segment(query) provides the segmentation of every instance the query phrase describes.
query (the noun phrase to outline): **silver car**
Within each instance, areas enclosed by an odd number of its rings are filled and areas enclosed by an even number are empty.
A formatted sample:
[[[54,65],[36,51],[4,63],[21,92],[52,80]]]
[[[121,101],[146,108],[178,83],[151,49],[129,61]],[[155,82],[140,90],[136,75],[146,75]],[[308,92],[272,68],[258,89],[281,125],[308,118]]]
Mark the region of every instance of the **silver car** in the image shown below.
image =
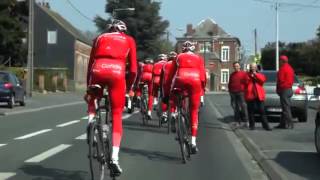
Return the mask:
[[[280,98],[276,92],[277,71],[266,70],[261,72],[266,76],[267,79],[264,85],[265,90],[266,92],[265,109],[267,116],[280,116],[282,111],[282,109],[280,103]],[[298,118],[299,123],[300,122],[305,122],[307,121],[308,111],[307,113],[308,107],[308,100],[306,90],[303,83],[299,81],[299,80],[296,75],[295,78],[294,83],[292,88],[293,92],[293,95],[291,99],[291,107],[293,118]]]

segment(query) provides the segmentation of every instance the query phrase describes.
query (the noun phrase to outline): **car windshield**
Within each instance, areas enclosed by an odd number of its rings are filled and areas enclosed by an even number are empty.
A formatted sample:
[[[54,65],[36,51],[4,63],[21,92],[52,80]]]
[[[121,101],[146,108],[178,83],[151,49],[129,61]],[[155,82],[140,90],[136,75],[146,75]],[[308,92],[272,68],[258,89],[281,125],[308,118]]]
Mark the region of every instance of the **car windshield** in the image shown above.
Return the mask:
[[[277,72],[273,72],[263,71],[265,72],[261,72],[266,76],[267,80],[266,83],[276,83],[277,79]],[[294,83],[299,83],[299,81],[296,75],[295,74]]]
[[[2,84],[8,82],[9,82],[9,78],[8,74],[4,73],[0,73],[0,84]]]

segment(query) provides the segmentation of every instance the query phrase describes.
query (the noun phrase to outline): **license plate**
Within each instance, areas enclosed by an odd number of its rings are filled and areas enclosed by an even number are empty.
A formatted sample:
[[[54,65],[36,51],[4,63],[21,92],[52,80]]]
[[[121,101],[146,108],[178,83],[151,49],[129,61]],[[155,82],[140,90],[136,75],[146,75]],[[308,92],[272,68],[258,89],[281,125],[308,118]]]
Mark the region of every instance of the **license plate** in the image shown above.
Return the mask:
[[[272,112],[282,112],[282,109],[280,108],[268,108],[267,111]]]

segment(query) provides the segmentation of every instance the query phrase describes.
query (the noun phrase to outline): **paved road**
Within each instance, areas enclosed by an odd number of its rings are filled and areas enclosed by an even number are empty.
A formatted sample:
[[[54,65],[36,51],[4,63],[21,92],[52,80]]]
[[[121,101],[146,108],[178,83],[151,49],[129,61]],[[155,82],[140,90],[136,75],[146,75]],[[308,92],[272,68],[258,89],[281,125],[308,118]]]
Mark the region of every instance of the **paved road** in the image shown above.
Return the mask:
[[[136,113],[131,116],[124,114],[124,137],[119,159],[125,173],[118,179],[182,179],[186,180],[191,179],[244,180],[253,179],[258,180],[267,178],[250,155],[231,130],[217,119],[217,116],[210,106],[206,106],[200,112],[200,127],[198,143],[200,153],[192,157],[192,161],[185,165],[181,164],[179,149],[173,135],[167,135],[164,129],[157,129],[155,120],[149,128],[141,126],[140,114]],[[0,117],[0,179],[21,180],[84,180],[91,178],[88,170],[87,147],[84,137],[84,131],[86,124],[85,115],[85,108],[83,104],[78,104],[57,108],[59,107],[39,111],[5,116]],[[207,102],[212,101],[211,97],[207,98]]]
[[[314,128],[315,110],[311,107],[308,111],[308,121],[305,123],[299,123],[296,121],[294,130],[279,130],[275,129],[271,132],[265,131],[261,128],[261,124],[257,123],[258,129],[253,131],[245,129],[241,129],[238,131],[243,139],[244,137],[249,146],[255,145],[250,153],[255,153],[260,160],[260,162],[274,169],[270,171],[270,173],[282,179],[295,180],[320,180],[320,173],[319,169],[320,165],[320,159],[316,151],[314,144]],[[218,95],[216,94],[211,96],[214,100],[213,102],[214,106],[222,116],[223,122],[228,123],[233,120],[233,112],[230,106],[229,94],[222,94]],[[277,126],[277,122],[270,123],[271,127]],[[315,102],[313,102],[311,106],[316,107]],[[279,119],[272,119],[276,121]]]

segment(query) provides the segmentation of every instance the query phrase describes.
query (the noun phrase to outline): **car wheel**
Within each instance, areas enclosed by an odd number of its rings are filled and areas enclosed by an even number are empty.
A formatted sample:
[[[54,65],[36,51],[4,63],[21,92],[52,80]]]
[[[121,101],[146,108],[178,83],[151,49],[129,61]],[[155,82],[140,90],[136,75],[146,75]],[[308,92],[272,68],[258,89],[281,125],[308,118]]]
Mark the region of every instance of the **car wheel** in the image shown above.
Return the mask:
[[[13,95],[12,94],[8,103],[9,108],[13,108],[15,104],[15,96]]]
[[[320,156],[320,124],[318,123],[316,123],[315,135],[314,133],[315,137],[315,143],[316,149]]]
[[[26,96],[25,94],[23,97],[23,100],[19,102],[20,106],[25,106],[25,102]]]
[[[307,122],[307,110],[305,110],[301,112],[298,114],[298,121],[301,122]]]

